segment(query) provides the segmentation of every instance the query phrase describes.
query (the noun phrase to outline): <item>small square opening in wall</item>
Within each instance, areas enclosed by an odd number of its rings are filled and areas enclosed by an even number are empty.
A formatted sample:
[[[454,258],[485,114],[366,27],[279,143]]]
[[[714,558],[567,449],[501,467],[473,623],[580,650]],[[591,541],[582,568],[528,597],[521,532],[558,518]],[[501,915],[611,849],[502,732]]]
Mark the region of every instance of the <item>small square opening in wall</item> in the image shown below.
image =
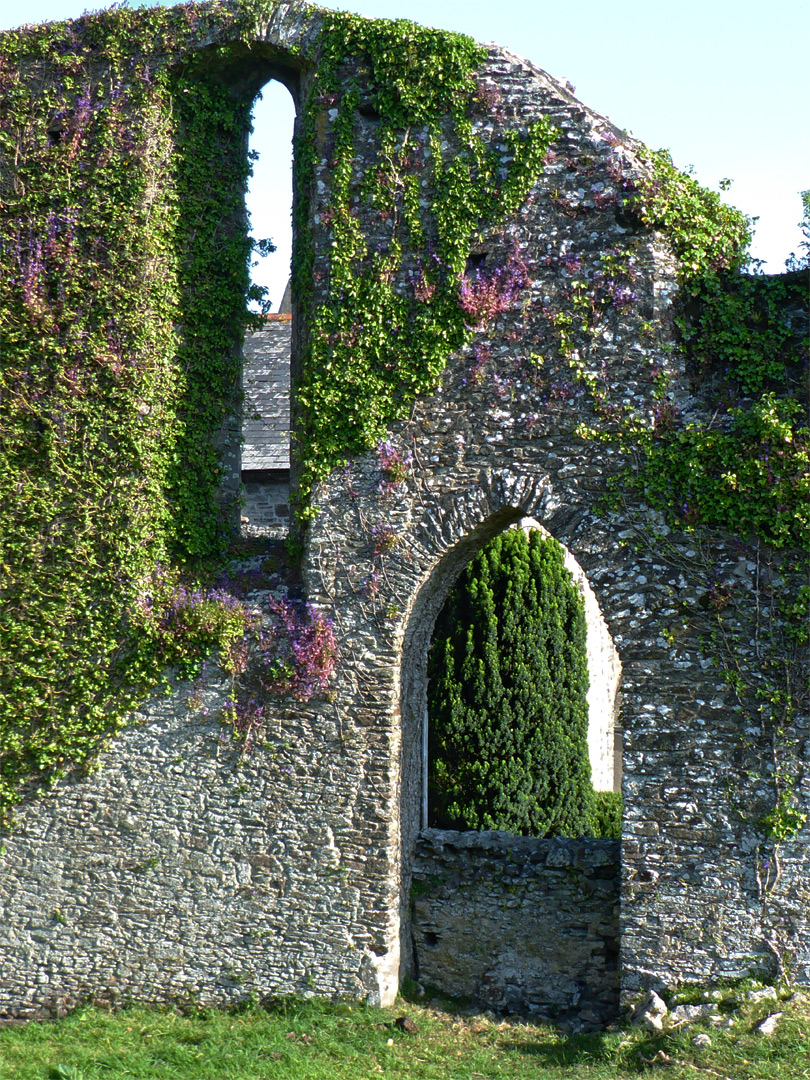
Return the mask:
[[[471,252],[467,257],[465,265],[464,278],[474,278],[485,268],[487,257],[487,252]]]
[[[261,469],[257,470],[243,470],[241,475],[243,504],[242,511],[242,531],[249,535],[261,535],[281,529],[285,530],[289,527],[290,517],[289,494],[289,469]]]

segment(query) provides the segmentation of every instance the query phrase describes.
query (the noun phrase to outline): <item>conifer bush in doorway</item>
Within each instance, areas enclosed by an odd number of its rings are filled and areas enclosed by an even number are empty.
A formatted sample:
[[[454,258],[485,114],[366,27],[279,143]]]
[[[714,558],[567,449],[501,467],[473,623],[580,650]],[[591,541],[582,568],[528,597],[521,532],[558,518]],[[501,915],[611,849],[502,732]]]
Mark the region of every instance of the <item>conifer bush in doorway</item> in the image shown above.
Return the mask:
[[[588,729],[586,631],[583,601],[564,563],[562,546],[539,530],[527,531],[512,528],[492,540],[467,567],[437,618],[428,663],[429,758],[428,773],[429,824],[434,827],[477,830],[496,829],[533,836],[582,836],[592,833],[594,800],[587,746]]]

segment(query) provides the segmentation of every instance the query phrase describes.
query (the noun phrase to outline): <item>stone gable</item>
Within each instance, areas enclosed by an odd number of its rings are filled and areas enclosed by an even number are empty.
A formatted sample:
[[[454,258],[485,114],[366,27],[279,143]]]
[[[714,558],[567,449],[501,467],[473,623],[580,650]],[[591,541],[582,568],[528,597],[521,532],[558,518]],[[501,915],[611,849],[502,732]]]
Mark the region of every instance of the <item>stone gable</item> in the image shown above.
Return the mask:
[[[627,220],[618,210],[617,176],[642,175],[640,147],[539,68],[492,44],[477,78],[497,92],[498,109],[473,121],[507,160],[506,133],[548,116],[560,131],[546,168],[517,216],[482,237],[477,265],[494,269],[515,253],[526,267],[527,283],[518,302],[484,324],[450,360],[435,391],[422,394],[386,436],[411,462],[406,478],[388,485],[377,451],[359,455],[314,488],[315,517],[304,536],[304,580],[307,600],[334,619],[341,659],[329,696],[283,706],[272,702],[265,747],[243,759],[216,718],[231,690],[218,674],[141,708],[89,777],[65,777],[42,799],[20,807],[17,829],[6,839],[0,900],[0,1010],[10,1014],[63,1009],[86,997],[232,1002],[252,993],[346,994],[388,1004],[413,966],[413,935],[440,934],[438,915],[411,901],[412,883],[436,859],[436,837],[424,836],[426,657],[435,618],[464,565],[494,534],[531,517],[560,542],[582,570],[620,657],[624,816],[620,854],[619,975],[611,982],[606,944],[599,960],[599,1018],[640,989],[773,971],[774,953],[789,955],[794,980],[810,984],[806,832],[779,846],[779,872],[765,875],[756,827],[733,813],[728,781],[768,788],[768,762],[740,736],[746,720],[694,621],[685,624],[683,610],[702,612],[711,573],[738,582],[746,597],[728,617],[743,660],[756,664],[760,610],[753,591],[759,568],[742,559],[733,537],[676,531],[632,493],[606,508],[609,481],[620,484],[633,459],[588,431],[611,428],[560,351],[552,316],[565,308],[576,266],[596,268],[607,251],[633,265],[633,302],[612,305],[579,368],[601,379],[611,406],[653,422],[656,378],[666,374],[683,422],[711,417],[711,406],[690,383],[672,331],[677,265],[664,237]],[[262,330],[247,340],[243,468],[284,469],[282,458],[259,456],[260,428],[284,431],[285,386],[271,372],[280,353],[292,354],[293,438],[299,421],[294,398],[312,312],[325,297],[332,236],[323,210],[335,182],[330,161],[330,116],[324,103],[309,183],[307,232],[314,270],[310,308],[296,304],[291,341]],[[305,3],[279,4],[248,46],[223,36],[201,44],[240,93],[278,77],[300,95],[312,76],[319,10]],[[378,153],[375,119],[358,111],[353,127],[357,172]],[[575,991],[546,994],[522,974],[523,1002],[542,1011],[558,995],[574,1010]],[[371,243],[388,243],[386,220],[357,203]],[[494,962],[479,973],[495,1004],[511,1002],[497,987],[503,969]],[[546,889],[541,863],[527,855],[527,898]],[[796,715],[788,738],[794,747],[810,738],[806,717]],[[233,421],[222,460],[238,473]],[[417,153],[428,152],[428,129],[409,132]],[[526,920],[548,917],[548,907],[528,899]],[[582,937],[585,905],[573,918],[571,935]],[[267,603],[267,591],[250,596],[258,611]],[[810,793],[802,773],[798,791],[806,807]]]

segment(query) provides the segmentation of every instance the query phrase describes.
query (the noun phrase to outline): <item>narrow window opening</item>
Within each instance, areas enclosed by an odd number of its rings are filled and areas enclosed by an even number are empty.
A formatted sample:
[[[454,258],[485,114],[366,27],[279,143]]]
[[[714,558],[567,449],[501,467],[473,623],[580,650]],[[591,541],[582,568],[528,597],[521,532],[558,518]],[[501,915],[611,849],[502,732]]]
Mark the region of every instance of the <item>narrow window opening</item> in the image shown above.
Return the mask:
[[[290,360],[292,341],[292,301],[290,289],[290,270],[292,251],[292,139],[295,117],[294,102],[288,90],[279,82],[272,81],[265,85],[254,106],[249,151],[253,170],[246,195],[251,234],[257,245],[252,261],[251,284],[265,290],[263,301],[252,300],[251,309],[258,312],[265,306],[261,329],[247,332],[244,345],[242,425],[242,533],[249,536],[281,536],[289,530],[290,410]],[[275,250],[263,255],[258,242],[270,240]]]
[[[357,110],[358,114],[365,119],[371,121],[376,122],[380,120],[380,114],[372,104],[368,102],[362,102],[358,105]]]

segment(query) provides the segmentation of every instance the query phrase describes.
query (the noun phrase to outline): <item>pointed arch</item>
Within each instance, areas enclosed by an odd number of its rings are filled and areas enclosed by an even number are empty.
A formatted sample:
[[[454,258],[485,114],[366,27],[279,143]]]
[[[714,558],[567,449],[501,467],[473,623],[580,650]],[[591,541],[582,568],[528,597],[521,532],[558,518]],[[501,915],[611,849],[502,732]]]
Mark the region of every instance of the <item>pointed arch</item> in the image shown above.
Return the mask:
[[[596,612],[602,617],[602,606],[574,552],[588,543],[584,534],[593,517],[581,506],[573,508],[564,502],[546,474],[532,474],[515,469],[498,469],[481,473],[477,483],[458,491],[446,493],[441,501],[428,509],[413,529],[415,561],[425,567],[404,620],[399,689],[401,740],[400,797],[401,938],[403,959],[409,958],[409,898],[412,860],[417,837],[427,823],[427,659],[436,618],[465,567],[490,540],[509,527],[529,519],[562,545],[567,565],[584,595],[586,585]],[[605,633],[611,637],[605,622]]]

